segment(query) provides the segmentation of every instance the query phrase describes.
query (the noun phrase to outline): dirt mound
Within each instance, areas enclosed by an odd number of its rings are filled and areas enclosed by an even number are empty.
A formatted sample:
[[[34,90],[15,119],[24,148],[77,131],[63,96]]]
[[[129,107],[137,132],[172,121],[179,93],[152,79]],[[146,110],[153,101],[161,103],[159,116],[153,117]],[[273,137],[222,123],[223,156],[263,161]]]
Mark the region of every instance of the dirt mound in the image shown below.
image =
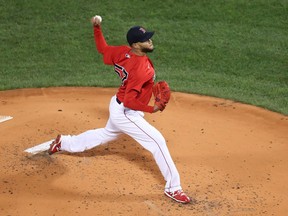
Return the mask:
[[[0,123],[1,168],[0,183],[0,215],[57,215],[61,216],[86,215],[203,215],[285,215],[288,209],[288,175],[287,171],[288,165],[288,117],[262,109],[226,100],[173,92],[171,101],[163,113],[146,114],[145,118],[163,134],[181,176],[182,188],[194,199],[191,204],[181,205],[163,196],[164,180],[151,155],[132,139],[124,135],[116,141],[82,153],[73,154],[61,153],[50,156],[46,154],[28,155],[22,151],[28,148],[52,139],[58,134],[78,134],[92,128],[104,127],[108,118],[108,107],[111,96],[116,93],[116,89],[88,88],[46,88],[42,89],[25,89],[0,92],[0,115],[14,116],[12,120]]]

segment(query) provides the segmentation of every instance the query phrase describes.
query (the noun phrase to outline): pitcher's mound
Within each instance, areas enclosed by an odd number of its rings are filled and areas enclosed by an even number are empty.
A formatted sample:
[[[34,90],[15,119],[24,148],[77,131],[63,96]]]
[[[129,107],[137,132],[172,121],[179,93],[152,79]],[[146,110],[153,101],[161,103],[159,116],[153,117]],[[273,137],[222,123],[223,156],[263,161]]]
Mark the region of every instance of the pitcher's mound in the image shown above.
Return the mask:
[[[76,154],[60,153],[50,156],[43,154],[30,155],[22,151],[28,148],[52,139],[59,134],[68,134],[75,135],[90,129],[104,127],[108,118],[108,107],[110,99],[115,93],[117,89],[87,88],[45,88],[43,89],[28,89],[5,91],[0,92],[0,115],[13,117],[13,119],[0,123],[1,171],[0,207],[1,215],[57,215],[61,216],[84,215],[172,215],[270,215],[285,215],[288,210],[288,156],[288,117],[262,109],[225,100],[174,92],[168,106],[163,113],[146,114],[145,118],[161,132],[167,141],[167,145],[179,171],[184,191],[192,197],[193,203],[182,206],[163,195],[165,182],[152,156],[132,139],[122,135],[118,140],[85,152]]]

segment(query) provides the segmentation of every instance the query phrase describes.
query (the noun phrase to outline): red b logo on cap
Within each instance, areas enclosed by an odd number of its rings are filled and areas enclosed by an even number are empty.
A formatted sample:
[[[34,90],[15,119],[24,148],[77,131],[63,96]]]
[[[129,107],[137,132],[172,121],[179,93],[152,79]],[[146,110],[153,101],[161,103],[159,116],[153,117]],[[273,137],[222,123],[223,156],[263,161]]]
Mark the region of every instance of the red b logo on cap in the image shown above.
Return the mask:
[[[146,30],[145,29],[141,27],[141,28],[138,29],[143,32],[144,35],[146,32]]]

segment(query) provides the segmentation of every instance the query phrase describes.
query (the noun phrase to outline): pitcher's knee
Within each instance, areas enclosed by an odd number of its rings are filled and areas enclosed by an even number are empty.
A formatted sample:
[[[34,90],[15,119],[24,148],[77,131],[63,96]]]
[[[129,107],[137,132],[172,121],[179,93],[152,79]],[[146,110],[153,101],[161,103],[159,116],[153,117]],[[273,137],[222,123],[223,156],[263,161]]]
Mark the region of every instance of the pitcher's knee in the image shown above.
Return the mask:
[[[152,152],[153,155],[159,154],[163,154],[164,152],[164,154],[168,151],[167,146],[165,140],[163,140],[161,141],[156,142],[152,145],[154,145],[154,147],[151,152]]]

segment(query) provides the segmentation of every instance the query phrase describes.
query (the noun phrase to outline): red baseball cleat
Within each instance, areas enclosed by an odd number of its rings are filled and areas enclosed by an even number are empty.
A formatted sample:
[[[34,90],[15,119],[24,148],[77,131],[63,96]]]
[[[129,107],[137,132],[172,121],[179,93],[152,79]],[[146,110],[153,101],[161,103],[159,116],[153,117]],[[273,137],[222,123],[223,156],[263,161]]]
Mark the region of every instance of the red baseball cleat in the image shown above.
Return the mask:
[[[169,197],[176,201],[181,203],[186,204],[192,201],[191,200],[182,190],[178,190],[174,192],[170,192],[164,191],[164,194]]]
[[[51,155],[57,152],[61,151],[61,135],[58,135],[55,140],[54,140],[50,146],[49,150],[48,151],[49,155]]]

